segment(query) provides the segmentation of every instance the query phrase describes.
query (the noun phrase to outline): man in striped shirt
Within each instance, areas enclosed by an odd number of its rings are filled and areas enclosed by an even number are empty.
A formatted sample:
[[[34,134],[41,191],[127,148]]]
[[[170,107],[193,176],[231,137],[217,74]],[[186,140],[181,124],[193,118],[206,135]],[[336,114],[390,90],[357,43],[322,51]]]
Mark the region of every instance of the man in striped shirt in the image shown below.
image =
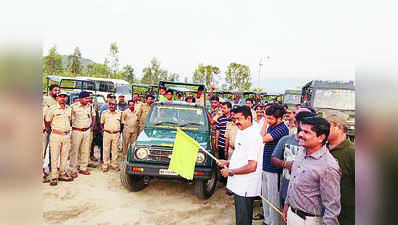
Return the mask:
[[[271,157],[274,150],[279,140],[283,137],[289,135],[289,130],[286,126],[282,119],[285,113],[283,106],[278,104],[274,104],[266,109],[266,118],[269,126],[268,127],[267,132],[263,137],[264,146],[263,163],[262,188],[262,195],[276,206],[280,205],[279,199],[278,184],[278,175],[281,171],[281,169],[274,167],[271,162]],[[270,225],[280,225],[280,218],[277,212],[273,208],[269,207],[267,203],[263,201],[264,219],[264,223]]]
[[[230,102],[225,102],[221,104],[223,105],[222,109],[223,115],[221,116],[217,119],[216,128],[216,149],[218,149],[218,158],[221,159],[228,159],[227,153],[225,151],[225,138],[226,126],[228,122],[232,122],[231,118],[230,113],[232,106]],[[221,182],[225,184],[226,184],[226,180],[225,178],[221,178]]]

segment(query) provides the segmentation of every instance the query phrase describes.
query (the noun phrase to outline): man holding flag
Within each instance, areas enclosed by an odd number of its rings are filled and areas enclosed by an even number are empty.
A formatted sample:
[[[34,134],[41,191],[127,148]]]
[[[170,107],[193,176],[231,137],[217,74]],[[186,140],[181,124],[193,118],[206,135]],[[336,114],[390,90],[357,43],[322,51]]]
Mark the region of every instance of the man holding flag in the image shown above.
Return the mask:
[[[227,188],[232,191],[234,195],[235,205],[236,225],[252,225],[253,204],[255,197],[261,195],[261,182],[263,149],[262,148],[262,139],[259,132],[252,125],[252,114],[250,108],[246,106],[242,106],[237,108],[235,113],[236,123],[239,129],[235,142],[235,149],[230,160],[220,160],[217,162],[220,167],[228,166],[228,168],[224,168],[221,173],[224,177],[228,177]]]

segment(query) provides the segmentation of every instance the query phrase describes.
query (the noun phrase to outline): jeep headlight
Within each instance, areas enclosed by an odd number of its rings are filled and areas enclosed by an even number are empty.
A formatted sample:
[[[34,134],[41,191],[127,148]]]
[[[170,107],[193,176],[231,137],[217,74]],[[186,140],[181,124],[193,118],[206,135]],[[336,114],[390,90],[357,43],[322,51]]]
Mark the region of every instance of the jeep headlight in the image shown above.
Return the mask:
[[[142,147],[138,147],[137,149],[136,147],[135,154],[136,158],[142,160],[144,160],[148,158],[149,152],[148,148]]]
[[[197,155],[196,163],[200,164],[204,163],[205,159],[205,153],[201,152],[200,151]]]

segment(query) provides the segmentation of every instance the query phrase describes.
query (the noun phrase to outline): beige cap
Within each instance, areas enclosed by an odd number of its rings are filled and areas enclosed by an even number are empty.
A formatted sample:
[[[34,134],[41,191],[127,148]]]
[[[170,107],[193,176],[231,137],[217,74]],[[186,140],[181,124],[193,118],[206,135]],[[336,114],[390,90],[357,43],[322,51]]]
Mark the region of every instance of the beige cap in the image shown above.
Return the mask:
[[[111,99],[107,102],[110,103],[117,104],[115,99]]]
[[[324,112],[324,118],[330,122],[333,122],[337,124],[344,125],[342,126],[347,126],[348,124],[347,119],[347,115],[339,111],[333,110],[329,110],[331,111]]]
[[[58,95],[58,96],[63,95],[68,96],[68,95],[65,91],[61,91]]]

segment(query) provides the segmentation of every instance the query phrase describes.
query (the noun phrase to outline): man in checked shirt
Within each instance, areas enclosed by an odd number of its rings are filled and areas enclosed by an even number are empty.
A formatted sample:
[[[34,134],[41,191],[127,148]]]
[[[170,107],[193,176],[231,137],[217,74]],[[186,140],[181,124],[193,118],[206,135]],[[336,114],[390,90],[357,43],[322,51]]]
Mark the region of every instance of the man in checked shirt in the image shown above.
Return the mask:
[[[338,163],[325,146],[330,130],[330,125],[328,121],[318,115],[312,117],[307,117],[301,120],[301,130],[298,135],[299,141],[299,145],[304,147],[305,151],[299,151],[296,156],[294,163],[293,163],[288,191],[283,212],[285,220],[288,225],[339,225],[338,216],[341,210],[340,195],[340,184],[341,172]]]

